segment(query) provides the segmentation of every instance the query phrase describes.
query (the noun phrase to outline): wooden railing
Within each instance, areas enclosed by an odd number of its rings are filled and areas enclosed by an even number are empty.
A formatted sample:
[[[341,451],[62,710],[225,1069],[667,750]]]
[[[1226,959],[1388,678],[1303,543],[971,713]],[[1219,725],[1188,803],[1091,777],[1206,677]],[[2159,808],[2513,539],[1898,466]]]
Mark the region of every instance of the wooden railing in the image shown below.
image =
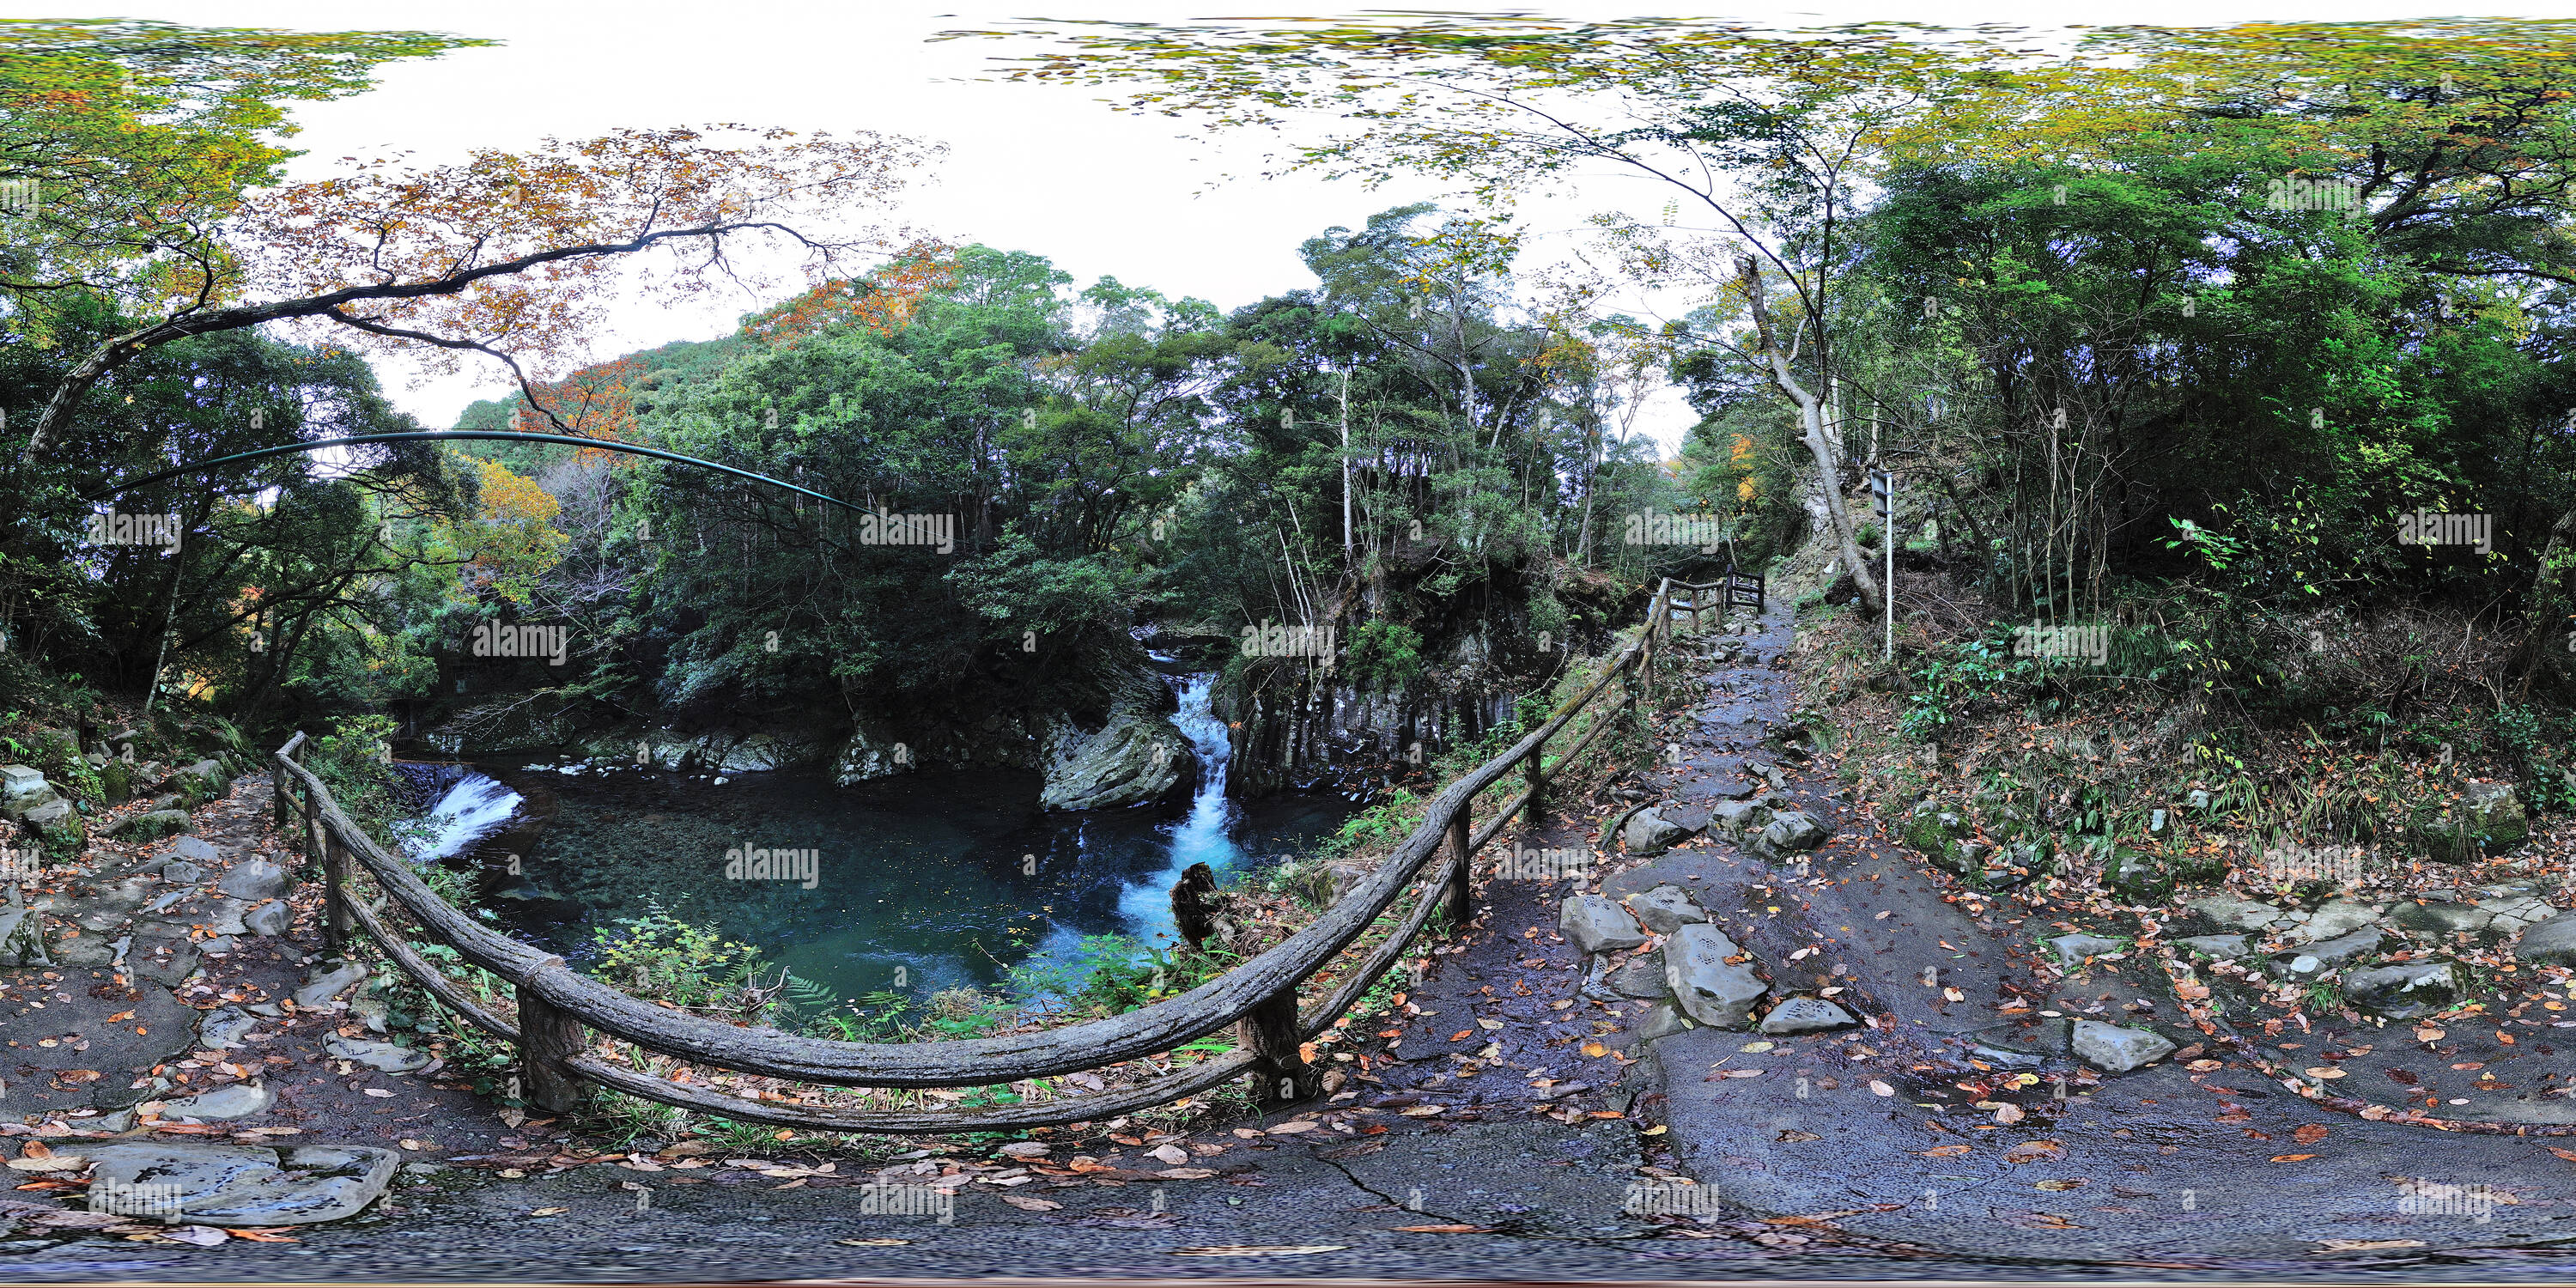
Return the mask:
[[[1429,803],[1427,817],[1368,878],[1288,939],[1185,994],[1121,1015],[1039,1032],[962,1040],[889,1044],[836,1041],[729,1023],[641,1001],[573,970],[559,957],[495,932],[446,902],[342,812],[321,780],[297,761],[307,739],[299,732],[277,751],[273,809],[280,831],[296,818],[304,851],[325,873],[325,951],[345,954],[354,931],[362,931],[401,969],[462,1018],[518,1047],[526,1102],[547,1113],[569,1112],[587,1096],[585,1083],[700,1112],[806,1130],[906,1134],[1026,1128],[1114,1118],[1250,1075],[1265,1103],[1316,1095],[1322,1068],[1301,1056],[1301,1046],[1330,1029],[1405,952],[1439,909],[1454,928],[1470,920],[1470,860],[1517,814],[1536,822],[1550,776],[1584,753],[1649,686],[1679,611],[1698,624],[1704,592],[1732,587],[1661,581],[1643,627],[1594,680],[1511,747],[1455,781]],[[1239,1031],[1236,1049],[1125,1089],[980,1109],[825,1111],[743,1098],[604,1061],[590,1052],[590,1029],[693,1064],[808,1083],[895,1088],[983,1087],[1118,1064],[1174,1049],[1232,1024]],[[431,964],[380,916],[387,900],[400,905],[424,932],[515,989],[516,1016],[496,1015]],[[1399,923],[1328,995],[1301,1009],[1298,990],[1409,895],[1415,897]],[[1640,678],[1558,758],[1545,757],[1546,745],[1623,675]],[[1524,786],[1479,827],[1470,815],[1475,798],[1520,769]],[[362,869],[384,895],[372,905],[358,896],[354,880]]]

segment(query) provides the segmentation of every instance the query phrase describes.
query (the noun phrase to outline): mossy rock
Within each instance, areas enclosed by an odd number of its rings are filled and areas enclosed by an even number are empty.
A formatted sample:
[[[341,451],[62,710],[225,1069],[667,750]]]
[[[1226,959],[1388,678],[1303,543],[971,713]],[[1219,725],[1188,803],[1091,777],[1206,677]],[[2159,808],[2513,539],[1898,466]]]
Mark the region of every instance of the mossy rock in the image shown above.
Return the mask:
[[[111,832],[116,839],[132,843],[155,840],[194,830],[193,821],[186,811],[176,809],[163,809],[140,814],[126,820]]]
[[[2156,853],[2116,846],[2103,868],[2103,885],[2136,904],[2158,903],[2170,897],[2180,877],[2176,864]]]
[[[1938,868],[1955,871],[1961,862],[1959,842],[1973,831],[1964,816],[1956,811],[1944,809],[1930,799],[1918,803],[1900,830],[1900,840],[1923,855]]]
[[[2418,806],[2409,814],[2410,830],[2419,851],[2438,861],[2464,863],[2485,855],[2503,854],[2521,845],[2529,836],[2529,827],[2517,790],[2509,783],[2473,783],[2458,803],[2430,802]]]

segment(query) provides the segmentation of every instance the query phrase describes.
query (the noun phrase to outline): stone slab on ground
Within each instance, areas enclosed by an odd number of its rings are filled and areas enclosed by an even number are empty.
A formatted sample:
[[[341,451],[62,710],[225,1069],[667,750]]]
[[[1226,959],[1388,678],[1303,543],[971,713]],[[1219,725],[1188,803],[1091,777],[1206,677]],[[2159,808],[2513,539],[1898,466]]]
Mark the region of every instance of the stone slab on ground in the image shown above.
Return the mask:
[[[119,1186],[174,1186],[182,1220],[198,1224],[246,1227],[313,1224],[354,1216],[385,1191],[401,1162],[398,1151],[364,1146],[301,1145],[277,1147],[189,1142],[121,1142],[88,1149],[93,1189],[103,1181]]]

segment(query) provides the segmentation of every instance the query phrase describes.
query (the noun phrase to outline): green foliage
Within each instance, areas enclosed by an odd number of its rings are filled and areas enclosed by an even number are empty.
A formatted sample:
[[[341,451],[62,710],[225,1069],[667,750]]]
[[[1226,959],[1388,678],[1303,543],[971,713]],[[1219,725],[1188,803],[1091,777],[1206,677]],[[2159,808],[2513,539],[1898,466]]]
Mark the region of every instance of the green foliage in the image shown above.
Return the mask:
[[[1401,689],[1422,673],[1424,666],[1419,651],[1423,640],[1419,632],[1408,625],[1380,618],[1364,622],[1351,633],[1343,658],[1352,681],[1367,690]]]

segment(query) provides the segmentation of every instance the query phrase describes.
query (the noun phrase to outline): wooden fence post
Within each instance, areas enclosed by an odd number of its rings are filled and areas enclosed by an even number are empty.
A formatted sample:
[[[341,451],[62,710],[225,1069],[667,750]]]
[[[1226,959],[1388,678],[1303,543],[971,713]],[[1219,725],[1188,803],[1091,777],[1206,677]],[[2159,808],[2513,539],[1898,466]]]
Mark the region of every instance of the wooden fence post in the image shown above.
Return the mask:
[[[1543,738],[1530,752],[1525,764],[1526,799],[1522,815],[1524,826],[1535,829],[1541,825],[1541,804],[1545,781],[1543,762],[1545,745]]]
[[[349,886],[352,865],[349,847],[326,829],[323,837],[325,895],[324,946],[326,955],[345,956],[353,920],[348,909],[348,901],[352,896]]]
[[[519,1049],[526,1103],[543,1112],[553,1114],[572,1112],[587,1098],[584,1081],[563,1069],[556,1061],[585,1052],[586,1034],[578,1016],[561,1010],[543,998],[527,982],[517,984]],[[561,957],[549,957],[537,970],[558,969],[564,966]]]
[[[1238,1040],[1258,1055],[1251,1074],[1256,1084],[1256,1099],[1265,1105],[1304,1099],[1319,1090],[1319,1074],[1304,1059],[1300,1049],[1297,994],[1293,985],[1261,1001],[1237,1023]]]
[[[1446,893],[1446,911],[1453,935],[1462,933],[1471,915],[1472,897],[1470,861],[1472,798],[1461,802],[1448,827],[1445,845],[1449,853],[1449,877]]]

